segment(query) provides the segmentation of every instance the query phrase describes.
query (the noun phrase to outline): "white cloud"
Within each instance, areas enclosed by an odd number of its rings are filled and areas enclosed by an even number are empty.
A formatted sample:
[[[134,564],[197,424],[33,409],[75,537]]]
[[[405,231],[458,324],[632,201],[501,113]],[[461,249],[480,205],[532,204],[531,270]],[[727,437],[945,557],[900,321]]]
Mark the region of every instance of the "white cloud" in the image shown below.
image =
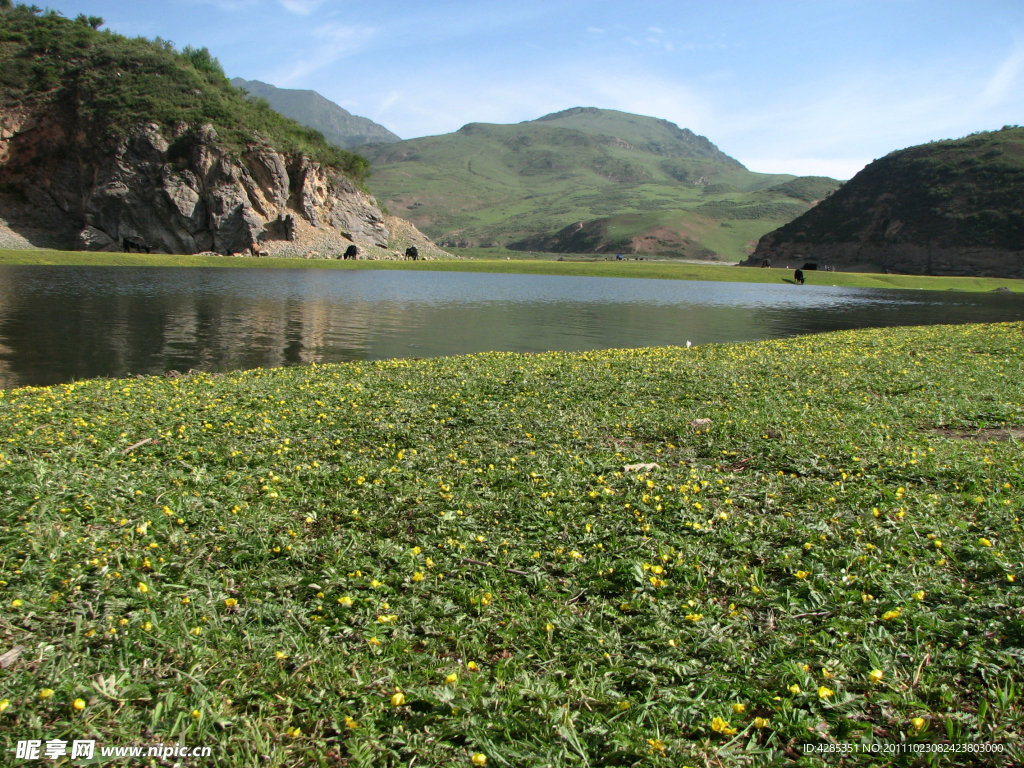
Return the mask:
[[[272,76],[275,84],[284,87],[347,56],[363,50],[376,35],[377,30],[369,27],[349,26],[331,23],[320,26],[312,31],[311,36],[317,42],[310,46],[290,64],[277,70]]]
[[[652,27],[648,27],[648,31],[652,32],[656,34],[663,34],[664,30],[658,27],[650,26]]]
[[[321,5],[322,5],[324,0],[278,0],[281,6],[290,12],[305,16],[309,15]]]
[[[606,30],[601,28],[594,27],[590,26],[592,27],[587,27],[587,31],[594,34],[604,34]]]
[[[1003,102],[1013,93],[1018,90],[1014,88],[1024,66],[1024,46],[1018,45],[1012,53],[1003,61],[989,80],[981,94],[977,105],[983,108],[997,105]]]

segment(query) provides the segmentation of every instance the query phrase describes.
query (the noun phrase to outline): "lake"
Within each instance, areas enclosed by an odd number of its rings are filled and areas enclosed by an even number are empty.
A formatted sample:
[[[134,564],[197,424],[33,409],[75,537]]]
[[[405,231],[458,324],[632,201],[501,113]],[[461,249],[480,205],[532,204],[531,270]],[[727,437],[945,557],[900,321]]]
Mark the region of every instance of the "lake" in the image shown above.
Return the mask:
[[[403,357],[427,357],[497,350],[531,352],[746,341],[861,327],[1024,320],[1024,297],[1016,295],[713,282],[446,272],[269,269],[2,266],[0,270],[0,387],[56,384],[80,379],[195,370],[211,371]]]

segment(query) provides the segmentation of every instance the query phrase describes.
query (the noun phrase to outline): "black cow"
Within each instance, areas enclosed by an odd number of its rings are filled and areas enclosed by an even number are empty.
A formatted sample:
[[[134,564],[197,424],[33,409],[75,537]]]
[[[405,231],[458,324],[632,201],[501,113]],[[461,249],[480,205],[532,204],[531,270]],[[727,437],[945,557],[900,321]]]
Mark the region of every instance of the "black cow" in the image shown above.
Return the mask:
[[[343,256],[343,259],[347,260],[350,259],[356,260],[358,256],[359,250],[357,246],[353,244],[348,247]]]
[[[764,259],[761,268],[771,268],[771,263],[769,259]]]
[[[139,238],[132,236],[126,236],[122,242],[124,252],[133,252],[133,249],[140,253],[144,251],[148,254],[152,253],[152,248]]]
[[[405,252],[405,258],[407,259],[418,260],[419,256],[417,247],[413,246],[409,246]]]
[[[794,279],[797,284],[803,285],[805,283],[804,272],[800,269],[796,269],[794,273]]]

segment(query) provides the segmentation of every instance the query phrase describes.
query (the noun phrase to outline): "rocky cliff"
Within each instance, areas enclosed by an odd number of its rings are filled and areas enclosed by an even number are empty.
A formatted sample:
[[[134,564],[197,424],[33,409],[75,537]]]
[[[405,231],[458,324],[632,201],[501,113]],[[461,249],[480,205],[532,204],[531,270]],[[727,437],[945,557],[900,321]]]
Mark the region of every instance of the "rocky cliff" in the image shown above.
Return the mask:
[[[888,271],[911,274],[1024,278],[1024,128],[1007,126],[1003,130],[903,149],[873,162],[824,201],[791,222],[763,236],[745,266],[759,266],[768,258],[774,265],[819,262],[852,271]]]
[[[343,175],[299,153],[278,153],[255,132],[251,143],[239,153],[220,146],[216,130],[209,124],[196,126],[180,123],[167,130],[152,122],[137,123],[126,135],[97,146],[89,137],[69,132],[59,113],[0,108],[0,188],[4,193],[3,208],[13,229],[39,227],[73,247],[90,250],[122,250],[127,239],[138,246],[165,253],[242,252],[268,241],[289,239],[295,228],[289,217],[299,217],[315,227],[331,231],[357,244],[387,246],[388,232],[376,202]]]

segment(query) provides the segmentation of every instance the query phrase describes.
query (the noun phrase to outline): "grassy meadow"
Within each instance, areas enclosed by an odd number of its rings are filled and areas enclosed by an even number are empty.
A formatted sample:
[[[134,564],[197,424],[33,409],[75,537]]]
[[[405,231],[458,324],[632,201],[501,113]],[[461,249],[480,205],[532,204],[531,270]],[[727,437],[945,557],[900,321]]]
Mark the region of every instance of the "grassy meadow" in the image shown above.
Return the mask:
[[[429,261],[354,261],[290,258],[238,258],[225,256],[113,253],[44,250],[0,250],[0,265],[211,267],[257,268],[407,270],[544,274],[553,275],[769,283],[792,282],[792,272],[784,269],[759,269],[676,261],[606,261],[578,255],[582,260],[557,261],[561,254],[531,254],[495,249],[452,249],[464,259]],[[964,277],[945,277],[833,272],[806,272],[807,285],[835,285],[849,287],[888,288],[957,291],[992,291],[998,288],[1007,288],[1016,293],[1024,293],[1024,281],[1006,278]]]
[[[759,343],[526,355],[508,353],[73,383],[0,392],[0,750],[19,739],[96,738],[101,746],[171,742],[212,746],[219,765],[500,766],[1006,765],[1024,762],[1021,437],[1024,433],[1024,323],[841,332]],[[1003,753],[804,755],[804,744],[862,750],[871,744],[993,744]]]

